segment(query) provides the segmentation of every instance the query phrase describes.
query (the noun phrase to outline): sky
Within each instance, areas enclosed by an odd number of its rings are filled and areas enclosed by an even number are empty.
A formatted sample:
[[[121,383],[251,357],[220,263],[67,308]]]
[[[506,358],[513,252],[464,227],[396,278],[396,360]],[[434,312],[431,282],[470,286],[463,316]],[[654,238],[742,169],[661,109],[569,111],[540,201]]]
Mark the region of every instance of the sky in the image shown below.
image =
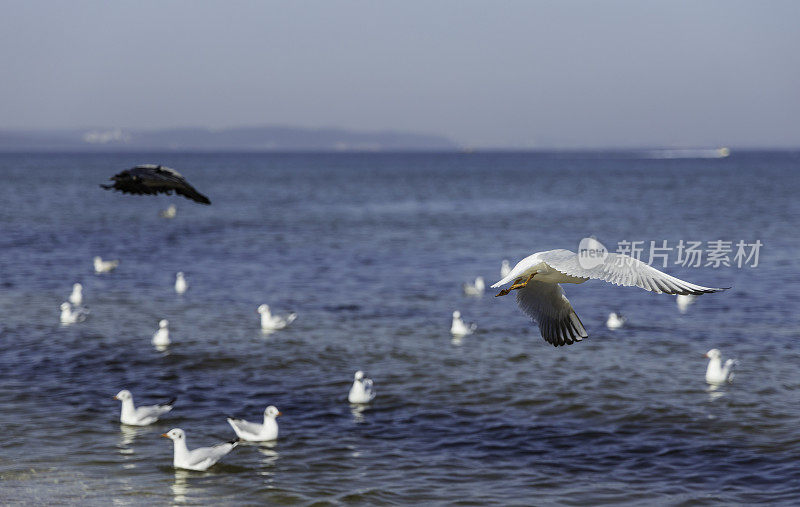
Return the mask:
[[[677,0],[429,1],[322,1],[74,0],[68,1],[0,0],[0,129],[224,127],[266,125],[407,131],[445,135],[467,148],[560,148],[669,147],[800,147],[800,1]]]

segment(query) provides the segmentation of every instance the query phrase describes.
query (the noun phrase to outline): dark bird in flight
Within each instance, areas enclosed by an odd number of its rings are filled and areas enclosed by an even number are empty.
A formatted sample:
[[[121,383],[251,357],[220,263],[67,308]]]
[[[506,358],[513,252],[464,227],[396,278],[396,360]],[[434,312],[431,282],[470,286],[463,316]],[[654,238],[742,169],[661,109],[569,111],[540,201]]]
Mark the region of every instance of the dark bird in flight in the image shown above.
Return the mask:
[[[115,182],[111,185],[100,185],[103,189],[116,190],[124,193],[153,195],[160,193],[170,194],[174,192],[187,198],[203,204],[210,205],[211,201],[189,184],[182,175],[173,169],[159,165],[143,164],[123,171],[109,178]]]

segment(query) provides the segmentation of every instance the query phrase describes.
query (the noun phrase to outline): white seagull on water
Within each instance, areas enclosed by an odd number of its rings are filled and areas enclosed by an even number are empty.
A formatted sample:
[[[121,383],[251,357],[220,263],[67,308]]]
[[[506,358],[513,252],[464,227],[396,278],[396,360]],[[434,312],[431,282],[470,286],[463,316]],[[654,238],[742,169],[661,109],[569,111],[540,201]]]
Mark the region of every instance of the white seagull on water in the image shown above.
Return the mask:
[[[99,256],[95,256],[93,260],[94,267],[95,273],[105,273],[110,272],[117,268],[119,264],[119,260],[115,260],[105,261]]]
[[[452,313],[451,335],[452,334],[455,336],[465,336],[473,333],[476,328],[476,324],[472,323],[468,325],[461,319],[461,312],[457,310]]]
[[[265,331],[270,331],[282,329],[286,327],[296,319],[297,315],[296,313],[290,313],[284,317],[282,316],[272,315],[269,306],[264,303],[257,308],[257,312],[261,315],[261,329]]]
[[[721,352],[715,348],[708,351],[705,355],[709,360],[705,377],[707,383],[714,385],[721,385],[732,381],[733,377],[733,368],[737,362],[733,359],[726,360],[723,366],[721,359]]]
[[[365,377],[363,371],[360,370],[355,372],[354,377],[354,381],[348,393],[348,401],[353,404],[364,404],[368,403],[374,399],[376,395],[373,386],[373,380]]]
[[[697,295],[725,290],[721,288],[712,288],[696,285],[668,275],[642,262],[624,254],[608,253],[594,267],[583,267],[588,264],[574,252],[562,249],[533,253],[519,262],[506,277],[494,284],[491,288],[498,288],[513,281],[511,286],[495,296],[504,296],[517,289],[517,302],[523,312],[538,322],[542,337],[554,346],[571,344],[589,336],[565,295],[560,283],[583,283],[590,279],[598,279],[621,286],[636,286],[656,293]]]
[[[79,283],[73,284],[73,289],[68,299],[71,304],[77,307],[82,305],[83,300],[82,291],[82,285]]]
[[[60,314],[60,320],[61,324],[71,324],[85,320],[87,312],[83,309],[75,309],[75,311],[72,310],[72,306],[67,302],[63,302],[60,306],[61,313]]]
[[[164,414],[172,410],[176,398],[173,398],[165,403],[157,405],[135,407],[132,395],[129,390],[122,390],[113,397],[122,402],[120,422],[124,424],[136,426],[144,426],[149,425],[155,422]]]
[[[620,313],[615,312],[611,312],[608,317],[606,323],[607,328],[613,330],[621,328],[626,323],[626,318]]]
[[[152,344],[157,347],[165,347],[170,345],[171,341],[169,337],[168,320],[163,319],[159,321],[159,328],[153,336],[152,340]]]
[[[185,293],[188,288],[188,284],[185,279],[183,271],[176,274],[175,289],[176,293],[181,294]]]
[[[238,441],[233,441],[219,444],[212,447],[208,447],[198,448],[190,451],[187,447],[185,433],[181,428],[175,428],[160,436],[170,438],[174,444],[174,450],[173,467],[197,471],[205,471],[234,449],[238,445]]]
[[[485,290],[485,283],[483,277],[478,276],[473,283],[464,283],[462,287],[465,295],[472,296],[479,296],[483,294]]]
[[[259,442],[276,440],[278,436],[279,430],[276,418],[283,414],[274,406],[271,405],[265,408],[264,415],[263,424],[254,423],[241,419],[227,418],[228,422],[241,440]]]
[[[680,312],[685,313],[690,305],[694,304],[698,296],[694,295],[676,295],[676,302]]]

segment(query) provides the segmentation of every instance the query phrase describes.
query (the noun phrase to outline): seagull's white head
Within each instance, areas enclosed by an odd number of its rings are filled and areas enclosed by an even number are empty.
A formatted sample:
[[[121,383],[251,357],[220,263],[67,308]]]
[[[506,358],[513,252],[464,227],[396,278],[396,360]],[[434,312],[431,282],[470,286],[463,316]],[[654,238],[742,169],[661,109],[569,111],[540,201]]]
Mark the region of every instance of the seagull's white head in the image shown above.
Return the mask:
[[[102,258],[99,256],[95,256],[93,260],[94,260],[95,263],[99,263],[102,262]]]
[[[282,413],[274,406],[271,405],[265,408],[264,415],[266,419],[268,417],[273,418],[282,415]]]
[[[82,285],[79,283],[75,283],[73,286],[73,290],[76,292],[81,292],[82,289]]]
[[[269,312],[269,306],[265,304],[261,304],[257,309],[258,313],[262,314],[268,312]]]
[[[179,428],[175,428],[167,432],[160,435],[163,437],[169,438],[174,441],[180,441],[185,438],[185,434],[183,430]]]
[[[355,380],[362,380],[364,377],[364,372],[360,370],[359,370],[355,372],[354,377]]]
[[[459,319],[461,316],[460,311],[457,310],[452,313],[454,319]]]
[[[60,308],[62,311],[67,310],[69,310],[71,307],[69,303],[67,302],[63,302],[60,306]]]
[[[176,277],[180,279],[184,277],[184,273],[182,272],[177,272]]]
[[[710,350],[704,356],[710,359],[719,359],[721,358],[721,354],[719,350],[715,348]]]
[[[168,320],[164,319],[163,319],[159,321],[159,327],[162,328],[167,328],[169,324]]]
[[[127,390],[122,390],[114,396],[114,400],[115,399],[122,401],[132,399],[132,394]]]

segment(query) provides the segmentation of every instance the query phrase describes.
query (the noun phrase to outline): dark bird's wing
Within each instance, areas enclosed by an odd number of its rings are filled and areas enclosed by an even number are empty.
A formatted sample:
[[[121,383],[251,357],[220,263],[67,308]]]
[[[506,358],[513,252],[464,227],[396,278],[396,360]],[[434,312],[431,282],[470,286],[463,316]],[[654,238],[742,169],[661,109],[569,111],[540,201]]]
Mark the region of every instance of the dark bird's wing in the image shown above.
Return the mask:
[[[548,342],[555,346],[568,345],[588,337],[589,336],[559,284],[539,282],[534,279],[529,281],[526,286],[517,291],[517,302],[522,311],[537,322],[542,336]]]
[[[102,188],[120,191],[124,193],[153,195],[160,193],[170,194],[174,192],[202,204],[210,204],[210,200],[189,184],[182,175],[173,169],[162,166],[148,164],[137,166],[131,169],[125,170],[110,178],[115,182],[111,185],[101,185]]]

